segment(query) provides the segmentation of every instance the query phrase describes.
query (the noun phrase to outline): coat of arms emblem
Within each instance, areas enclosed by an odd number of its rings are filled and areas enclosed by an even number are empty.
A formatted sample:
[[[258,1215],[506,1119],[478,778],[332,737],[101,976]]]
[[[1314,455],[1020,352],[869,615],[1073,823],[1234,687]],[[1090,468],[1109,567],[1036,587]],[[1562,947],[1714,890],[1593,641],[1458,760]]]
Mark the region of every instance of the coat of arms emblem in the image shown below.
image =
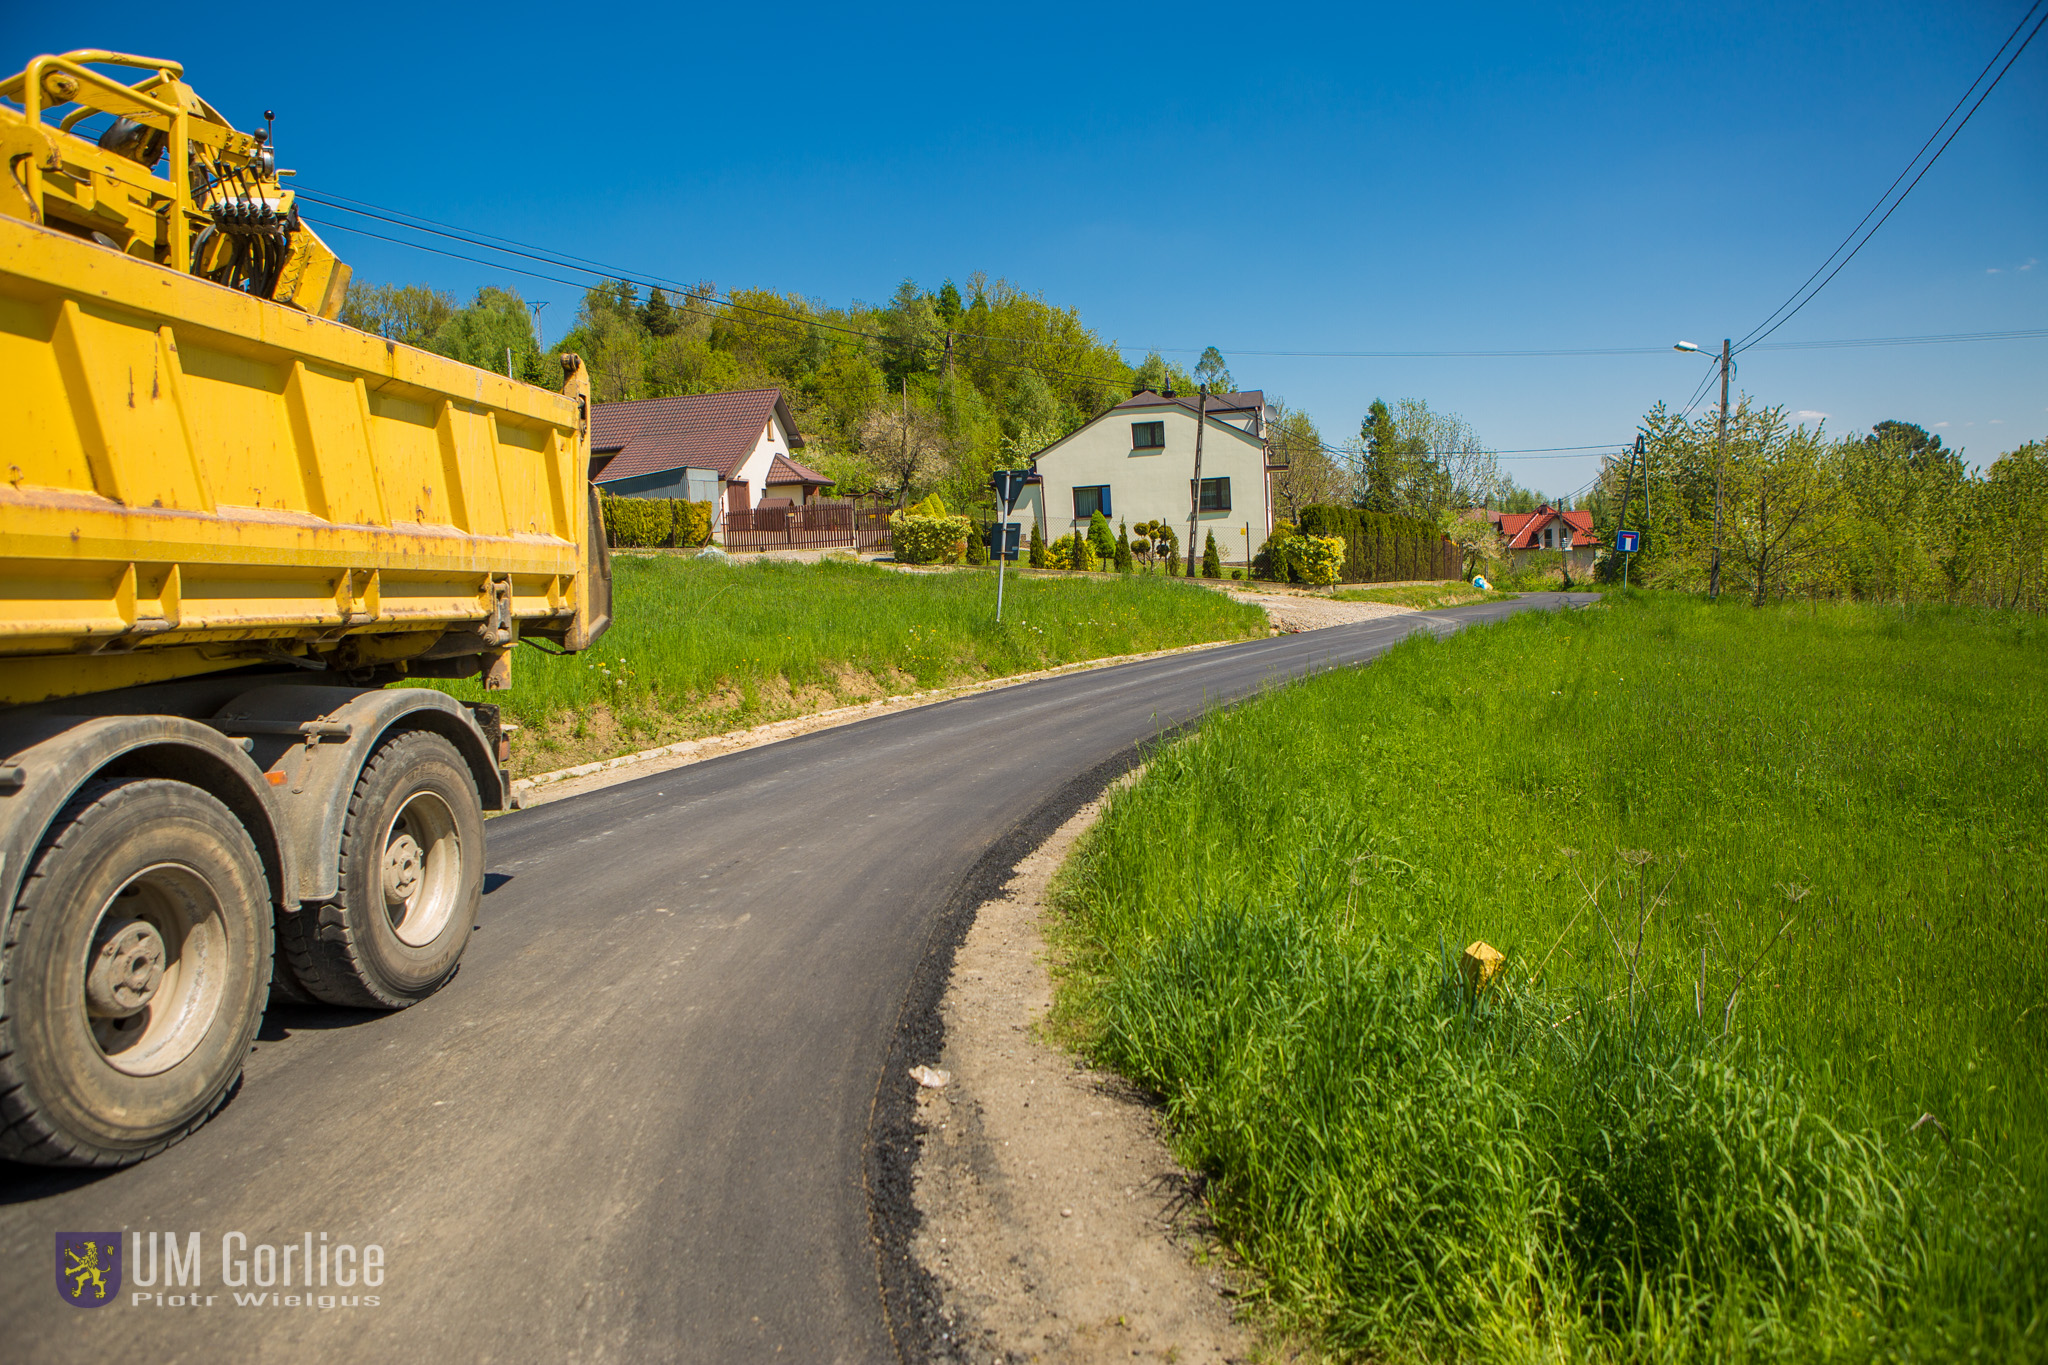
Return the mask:
[[[67,1302],[80,1307],[101,1307],[118,1295],[121,1283],[121,1241],[119,1232],[91,1233],[61,1232],[56,1235],[55,1269],[58,1292]]]

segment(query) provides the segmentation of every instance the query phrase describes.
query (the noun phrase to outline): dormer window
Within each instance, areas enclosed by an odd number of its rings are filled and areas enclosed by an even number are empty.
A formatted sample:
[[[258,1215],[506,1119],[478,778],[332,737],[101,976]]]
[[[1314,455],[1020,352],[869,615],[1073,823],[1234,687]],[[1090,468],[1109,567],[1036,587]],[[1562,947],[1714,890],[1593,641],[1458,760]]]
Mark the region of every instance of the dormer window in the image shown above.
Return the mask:
[[[1546,527],[1544,531],[1544,545],[1546,549],[1554,548],[1555,542],[1555,532],[1554,528]]]

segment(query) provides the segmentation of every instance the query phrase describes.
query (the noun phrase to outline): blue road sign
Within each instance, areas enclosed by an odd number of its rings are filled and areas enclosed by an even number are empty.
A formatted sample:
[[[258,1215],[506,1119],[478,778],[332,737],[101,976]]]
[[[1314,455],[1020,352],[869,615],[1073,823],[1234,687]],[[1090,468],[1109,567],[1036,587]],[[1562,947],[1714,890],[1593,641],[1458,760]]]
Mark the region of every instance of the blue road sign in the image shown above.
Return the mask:
[[[1639,531],[1623,530],[1616,534],[1615,549],[1621,553],[1633,553],[1639,550]]]

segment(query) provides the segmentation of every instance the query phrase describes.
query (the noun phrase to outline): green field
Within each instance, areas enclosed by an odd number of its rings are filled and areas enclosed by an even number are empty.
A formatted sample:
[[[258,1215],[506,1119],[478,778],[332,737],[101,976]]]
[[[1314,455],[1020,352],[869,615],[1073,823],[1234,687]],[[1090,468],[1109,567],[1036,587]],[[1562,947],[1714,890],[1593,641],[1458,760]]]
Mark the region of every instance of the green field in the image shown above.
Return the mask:
[[[899,692],[1195,643],[1265,636],[1264,613],[1193,585],[1159,578],[1008,576],[1003,623],[996,626],[994,570],[909,573],[858,563],[716,562],[668,556],[620,556],[614,560],[614,624],[593,650],[561,659],[530,648],[516,652],[512,691],[485,694],[473,681],[437,685],[464,699],[495,701],[524,730],[514,747],[514,771],[520,775]]]
[[[2048,630],[2036,617],[1868,606],[1762,609],[1616,594],[1592,611],[1526,614],[1441,641],[1417,636],[1368,668],[1327,675],[1210,719],[1118,797],[1064,876],[1061,1019],[1079,1044],[1160,1095],[1182,1159],[1207,1173],[1220,1227],[1255,1268],[1277,1321],[1358,1358],[1527,1360],[2024,1359],[2048,1356]],[[1459,983],[1458,954],[1480,938],[1507,954],[1502,976],[1474,999]]]

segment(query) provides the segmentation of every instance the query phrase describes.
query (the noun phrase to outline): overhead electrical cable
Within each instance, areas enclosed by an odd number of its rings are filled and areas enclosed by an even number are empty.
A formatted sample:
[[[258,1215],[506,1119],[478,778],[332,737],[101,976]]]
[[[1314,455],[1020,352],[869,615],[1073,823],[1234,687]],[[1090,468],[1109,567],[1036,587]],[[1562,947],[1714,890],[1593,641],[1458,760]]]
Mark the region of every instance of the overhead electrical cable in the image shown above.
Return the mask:
[[[623,281],[645,288],[662,288],[688,301],[707,303],[899,345],[901,340],[808,317],[798,319],[658,275],[543,249],[532,243],[473,231],[359,200],[345,200],[344,196],[303,188],[298,191],[303,202],[443,238],[488,251],[512,255],[572,272],[596,276],[599,282]],[[1667,345],[1572,348],[1314,351],[1230,349],[1230,355],[1285,358],[1423,359],[1581,357],[1665,354]],[[2048,328],[2012,331],[1769,343],[1765,349],[1789,350],[2048,339]],[[328,220],[329,225],[386,241],[573,287],[592,288],[585,282],[506,265]],[[1073,344],[1043,339],[961,331],[948,328],[955,340],[978,340],[1010,345],[1057,346]],[[1196,348],[1127,346],[1114,343],[1097,343],[1119,351],[1195,354]]]
[[[1732,348],[1738,352],[1758,344],[1798,313],[1847,266],[1904,201],[1966,125],[2048,21],[2046,13],[2019,43],[1932,155],[1921,158],[1949,124],[2026,25],[2048,0],[2036,0],[1942,121],[1892,183],[1850,233],[1793,294]],[[1897,187],[1918,164],[1919,169],[1901,191]],[[1865,231],[1864,227],[1881,207],[1884,214]]]

